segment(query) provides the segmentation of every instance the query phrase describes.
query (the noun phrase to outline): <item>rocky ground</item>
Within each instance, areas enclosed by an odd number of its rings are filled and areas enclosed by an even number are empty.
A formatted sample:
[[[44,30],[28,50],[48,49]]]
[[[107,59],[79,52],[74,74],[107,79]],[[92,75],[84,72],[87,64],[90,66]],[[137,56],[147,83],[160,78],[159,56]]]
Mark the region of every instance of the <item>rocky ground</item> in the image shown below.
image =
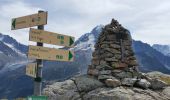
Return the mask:
[[[113,88],[115,87],[109,87],[104,84],[91,76],[86,75],[75,77],[71,79],[61,82],[57,82],[51,85],[45,86],[47,87],[43,90],[43,94],[49,96],[49,100],[170,100],[170,84],[168,83],[170,79],[170,76],[159,72],[153,72],[145,74],[145,76],[150,77],[152,77],[152,80],[156,79],[157,80],[159,80],[159,82],[157,82],[155,81],[155,88],[159,88],[160,89],[155,89],[150,85],[149,89],[144,89],[137,87],[132,87],[124,85],[123,87],[123,85]],[[163,82],[164,79],[166,79],[166,82]],[[159,83],[160,81],[162,82],[166,84]],[[126,82],[130,84],[129,81],[126,81]],[[123,82],[119,83],[122,84],[122,83]],[[162,88],[159,87],[164,87]]]

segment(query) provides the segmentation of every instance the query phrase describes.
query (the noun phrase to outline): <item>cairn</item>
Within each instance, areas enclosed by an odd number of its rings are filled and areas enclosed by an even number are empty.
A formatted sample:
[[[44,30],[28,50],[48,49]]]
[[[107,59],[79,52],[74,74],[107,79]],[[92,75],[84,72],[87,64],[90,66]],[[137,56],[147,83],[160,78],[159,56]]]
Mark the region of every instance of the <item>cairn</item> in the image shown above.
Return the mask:
[[[95,45],[95,50],[92,55],[92,61],[88,68],[88,72],[87,73],[92,76],[97,77],[99,81],[105,82],[107,86],[112,86],[114,87],[121,84],[128,85],[133,85],[133,81],[134,79],[138,79],[139,74],[137,68],[138,64],[132,48],[132,39],[129,31],[123,27],[116,20],[112,19],[111,23],[105,26],[99,36],[98,39],[97,43]],[[132,81],[132,84],[127,83],[127,81]]]

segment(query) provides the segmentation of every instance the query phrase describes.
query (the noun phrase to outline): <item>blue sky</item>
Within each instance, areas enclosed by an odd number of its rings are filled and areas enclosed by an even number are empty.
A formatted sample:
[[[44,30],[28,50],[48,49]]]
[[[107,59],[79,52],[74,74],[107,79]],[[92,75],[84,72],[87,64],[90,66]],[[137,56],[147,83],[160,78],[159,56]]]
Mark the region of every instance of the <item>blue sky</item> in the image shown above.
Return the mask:
[[[0,12],[1,10],[0,19],[0,33],[7,34],[13,37],[23,44],[29,44],[28,39],[28,35],[29,29],[23,29],[11,31],[11,19],[13,18],[27,15],[37,13],[38,10],[43,10],[48,11],[48,23],[45,27],[45,30],[59,33],[73,36],[77,39],[85,33],[89,32],[96,26],[101,24],[105,25],[109,23],[113,17],[120,22],[123,26],[130,30],[132,35],[133,39],[142,41],[151,44],[170,44],[170,0],[0,0]]]

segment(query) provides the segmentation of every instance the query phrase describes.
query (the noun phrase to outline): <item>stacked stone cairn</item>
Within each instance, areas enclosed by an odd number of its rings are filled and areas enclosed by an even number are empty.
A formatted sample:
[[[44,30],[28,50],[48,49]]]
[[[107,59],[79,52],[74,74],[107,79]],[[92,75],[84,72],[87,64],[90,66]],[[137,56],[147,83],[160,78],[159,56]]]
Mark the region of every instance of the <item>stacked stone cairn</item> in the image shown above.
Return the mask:
[[[92,76],[96,78],[102,82],[107,86],[109,87],[126,86],[135,86],[135,84],[138,86],[146,89],[147,88],[152,84],[145,79],[141,79],[141,75],[142,76],[138,71],[137,69],[138,65],[136,58],[133,51],[132,44],[132,39],[129,31],[123,27],[114,19],[112,19],[111,23],[105,26],[99,36],[98,39],[97,43],[95,45],[95,50],[92,55],[92,58],[91,65],[89,65],[87,74]]]

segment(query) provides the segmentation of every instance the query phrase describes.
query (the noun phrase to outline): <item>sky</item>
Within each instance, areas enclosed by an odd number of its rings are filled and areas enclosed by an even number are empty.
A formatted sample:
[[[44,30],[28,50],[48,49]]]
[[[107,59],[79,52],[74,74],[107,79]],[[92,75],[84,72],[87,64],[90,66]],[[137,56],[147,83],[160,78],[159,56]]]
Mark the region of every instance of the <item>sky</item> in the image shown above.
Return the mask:
[[[28,15],[36,13],[40,10],[48,11],[48,21],[46,26],[45,24],[45,30],[62,34],[73,36],[77,39],[82,35],[91,31],[95,26],[100,25],[104,25],[109,24],[112,18],[116,19],[121,24],[130,31],[133,39],[142,41],[149,44],[170,44],[170,0],[0,0],[0,12],[1,10],[0,19],[0,33],[9,35],[14,38],[18,41],[27,45],[31,42],[28,42],[29,32],[29,28],[27,28],[16,30],[11,30],[11,19],[14,18]]]

